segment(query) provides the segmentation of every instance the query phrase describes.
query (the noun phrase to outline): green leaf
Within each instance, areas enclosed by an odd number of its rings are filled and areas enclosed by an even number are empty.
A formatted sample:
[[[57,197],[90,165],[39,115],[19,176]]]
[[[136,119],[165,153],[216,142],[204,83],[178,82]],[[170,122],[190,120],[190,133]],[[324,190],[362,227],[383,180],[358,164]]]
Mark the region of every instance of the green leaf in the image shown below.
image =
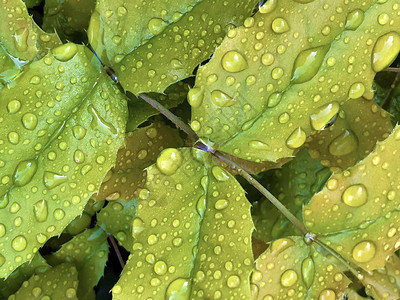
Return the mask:
[[[25,280],[27,280],[34,274],[39,274],[44,272],[51,268],[51,267],[41,255],[38,253],[36,253],[31,261],[26,262],[19,267],[5,279],[3,280],[0,279],[0,295],[3,299],[7,299],[9,296],[17,291]]]
[[[378,143],[375,150],[359,163],[343,172],[332,175],[321,192],[315,195],[310,202],[303,210],[303,218],[308,229],[319,236],[319,239],[327,244],[348,260],[369,271],[379,268],[383,268],[388,257],[400,247],[398,230],[396,225],[400,220],[400,213],[398,209],[400,202],[399,194],[400,178],[397,174],[400,167],[400,162],[398,158],[398,151],[400,136],[400,128],[396,127],[391,135],[382,142]]]
[[[9,297],[9,300],[21,300],[32,299],[32,296],[36,298],[40,297],[40,299],[70,299],[77,300],[78,273],[74,265],[70,263],[64,263],[50,269],[43,273],[32,276],[29,280],[24,282],[20,289],[13,295]]]
[[[136,217],[133,222],[133,236],[135,241],[130,257],[118,283],[112,288],[114,299],[141,298],[153,297],[163,299],[223,298],[250,299],[249,276],[252,269],[251,233],[253,229],[250,213],[250,203],[245,199],[244,191],[233,177],[218,166],[212,164],[209,154],[197,150],[168,148],[161,152],[155,165],[149,166],[146,189],[141,191]]]
[[[312,159],[309,155],[307,149],[302,149],[293,160],[285,165],[280,169],[272,171],[266,177],[263,181],[268,183],[267,186],[268,190],[280,200],[297,218],[302,219],[301,214],[303,205],[309,201],[313,195],[321,189],[325,182],[331,174],[328,169],[322,167],[318,160]],[[299,235],[300,233],[279,211],[269,200],[264,198],[255,203],[252,209],[252,215],[255,226],[254,236],[267,242],[283,237],[293,235]]]
[[[43,23],[42,27],[47,31],[52,32],[56,31],[62,40],[77,41],[86,40],[86,31],[88,27],[91,14],[96,4],[96,0],[65,0],[61,1],[55,0],[45,0]]]
[[[330,167],[332,171],[339,172],[353,165],[364,158],[375,148],[376,142],[385,139],[389,135],[393,128],[390,119],[390,115],[376,104],[372,99],[361,98],[357,99],[352,99],[343,104],[337,118],[332,126],[311,136],[309,141],[307,141],[307,145],[313,158],[319,159],[324,166]]]
[[[109,250],[107,240],[107,236],[101,228],[97,227],[91,229],[87,229],[62,246],[60,250],[46,257],[47,261],[52,265],[57,265],[66,262],[70,262],[74,264],[78,272],[79,285],[77,291],[77,295],[79,299],[89,299],[88,295],[95,285],[96,286],[99,280],[103,275],[106,262],[107,262]]]
[[[98,54],[102,55],[103,60],[108,60],[116,72],[123,87],[135,94],[142,92],[162,92],[171,84],[190,76],[194,68],[203,61],[211,56],[216,46],[220,44],[227,30],[242,23],[245,18],[250,15],[257,1],[253,0],[235,0],[219,1],[209,0],[201,1],[193,0],[161,2],[157,1],[132,1],[126,2],[101,0],[97,2],[96,9],[92,16],[88,31],[89,41]]]
[[[126,131],[131,131],[135,130],[138,126],[146,121],[149,117],[154,116],[159,114],[160,112],[147,103],[142,99],[132,94],[130,100],[128,104],[129,112],[129,116]],[[177,106],[186,100],[186,96],[189,89],[193,84],[188,83],[187,81],[180,81],[177,83],[170,86],[165,90],[165,94],[153,93],[149,93],[148,96],[156,100],[166,108],[169,109],[173,108]]]
[[[275,240],[269,247],[256,261],[256,270],[251,277],[251,287],[253,299],[290,299],[292,296],[300,299],[341,299],[344,291],[351,281],[334,265],[339,262],[333,259],[329,259],[320,253],[320,249],[316,248],[316,244],[308,245],[304,242],[302,237],[291,237]]]
[[[127,133],[125,137],[125,146],[118,151],[115,167],[110,170],[104,179],[98,194],[93,197],[98,200],[104,199],[109,200],[117,200],[119,199],[127,201],[137,197],[140,190],[144,184],[146,176],[146,172],[144,169],[154,163],[160,151],[168,147],[178,147],[183,145],[183,142],[179,135],[178,130],[162,123],[154,123],[152,125],[138,129],[132,132]]]
[[[400,21],[400,17],[392,7],[392,1],[351,1],[332,4],[322,0],[306,1],[277,1],[271,0],[266,2],[255,16],[246,20],[243,27],[229,31],[228,37],[215,52],[210,62],[200,68],[197,75],[195,86],[188,95],[188,100],[193,109],[191,126],[199,136],[212,141],[217,145],[219,150],[250,160],[259,161],[275,161],[283,157],[289,157],[306,141],[306,137],[316,130],[320,130],[337,112],[336,108],[350,98],[358,98],[370,90],[375,73],[384,69],[395,59],[400,49],[400,29],[396,24]]]
[[[98,190],[107,171],[114,165],[117,149],[123,144],[124,130],[127,114],[126,101],[107,76],[99,73],[92,67],[83,47],[70,43],[53,50],[41,60],[28,65],[25,70],[14,82],[14,87],[3,88],[0,95],[0,113],[1,117],[0,138],[0,173],[0,277],[6,277],[16,268],[26,261],[30,260],[47,239],[61,233],[68,223],[81,213],[90,196]]]
[[[128,202],[120,200],[116,200],[108,203],[108,205],[102,209],[97,213],[97,223],[103,230],[112,235],[118,240],[119,244],[123,246],[127,251],[131,251],[133,244],[132,227],[132,223],[136,213],[137,203],[137,199],[134,199]]]
[[[27,7],[28,8],[32,8],[41,4],[42,0],[23,0],[23,1]]]

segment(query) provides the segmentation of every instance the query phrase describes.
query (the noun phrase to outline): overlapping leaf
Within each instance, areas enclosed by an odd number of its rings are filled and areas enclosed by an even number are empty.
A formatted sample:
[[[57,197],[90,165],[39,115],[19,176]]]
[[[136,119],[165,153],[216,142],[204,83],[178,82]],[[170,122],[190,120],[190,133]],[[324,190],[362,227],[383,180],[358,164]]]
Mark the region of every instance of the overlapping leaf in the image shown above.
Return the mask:
[[[196,0],[174,1],[112,1],[102,0],[97,2],[95,11],[92,16],[88,32],[89,40],[96,52],[100,54],[104,61],[109,61],[114,68],[124,88],[135,94],[152,91],[157,92],[162,92],[171,84],[190,76],[194,68],[203,61],[209,58],[217,45],[221,43],[227,29],[241,24],[251,13],[258,0],[222,1],[208,0],[200,1]]]
[[[70,221],[81,213],[90,196],[97,191],[107,171],[114,165],[117,149],[122,145],[124,134],[123,130],[127,115],[126,101],[117,89],[111,85],[109,78],[105,74],[100,74],[91,66],[84,47],[69,43],[54,49],[41,60],[30,64],[14,82],[14,87],[3,88],[0,95],[1,135],[0,154],[0,277],[6,277],[16,268],[24,262],[32,259],[34,254],[48,238],[60,234]]]
[[[132,227],[132,223],[136,213],[137,203],[137,199],[133,199],[130,201],[124,201],[118,200],[110,202],[107,206],[97,213],[97,223],[103,230],[112,235],[118,240],[119,244],[123,246],[127,251],[131,251],[133,244]]]
[[[350,281],[335,265],[338,261],[330,260],[320,253],[314,244],[308,246],[301,237],[290,237],[281,239],[275,240],[270,246],[256,261],[256,268],[251,277],[251,287],[253,299],[325,299],[341,299],[344,289],[349,285]]]
[[[67,299],[78,300],[77,296],[78,280],[78,273],[74,265],[70,263],[64,263],[47,270],[46,272],[34,275],[27,281],[26,281],[16,293],[9,297],[10,300],[21,300],[32,299],[32,297],[43,299]]]
[[[103,181],[99,193],[93,197],[99,200],[107,199],[108,200],[116,200],[120,199],[126,201],[130,200],[137,197],[140,190],[144,185],[146,174],[145,168],[154,163],[161,150],[168,147],[178,147],[183,145],[183,142],[179,135],[179,131],[162,123],[154,123],[152,125],[138,129],[132,132],[127,133],[125,139],[125,146],[118,151],[115,167],[110,170]]]
[[[113,288],[114,299],[125,299],[129,298],[144,299],[151,297],[163,299],[179,298],[183,299],[206,298],[219,298],[250,299],[249,276],[252,269],[251,233],[253,229],[250,213],[250,204],[245,198],[243,190],[234,178],[219,167],[211,163],[210,155],[190,149],[177,149],[169,148],[161,152],[156,164],[149,167],[146,185],[146,190],[141,191],[136,217],[133,223],[134,245],[128,262],[117,284]]]
[[[335,172],[339,172],[347,168],[352,166],[357,162],[361,160],[375,148],[376,142],[385,139],[394,128],[391,124],[390,115],[373,101],[363,98],[358,99],[351,99],[342,105],[339,115],[332,126],[311,136],[307,143],[311,156],[320,160],[323,165],[329,167]]]
[[[60,250],[46,257],[47,261],[52,265],[57,265],[66,262],[70,262],[74,264],[78,272],[79,285],[77,291],[77,295],[79,299],[91,299],[87,296],[90,295],[94,287],[103,275],[106,262],[107,262],[109,250],[107,240],[107,236],[101,228],[96,227],[91,229],[87,229],[62,246]]]
[[[372,270],[384,267],[386,261],[393,252],[400,248],[398,225],[400,220],[400,213],[398,209],[400,202],[399,191],[400,183],[398,174],[400,167],[400,162],[398,158],[398,151],[400,143],[400,127],[397,126],[389,137],[382,142],[378,143],[375,150],[359,163],[343,172],[334,175],[328,180],[324,189],[313,197],[309,204],[304,207],[303,218],[308,229],[319,236],[320,240],[324,241],[345,258],[366,270]]]
[[[188,99],[193,108],[191,126],[201,137],[208,138],[218,146],[220,150],[233,154],[245,159],[257,161],[274,161],[283,157],[290,157],[305,141],[307,136],[316,130],[320,130],[337,112],[338,105],[350,98],[358,98],[370,90],[375,73],[387,67],[396,57],[400,49],[400,31],[397,25],[400,18],[391,1],[335,1],[327,2],[323,0],[305,1],[270,1],[265,3],[254,17],[246,20],[243,27],[228,32],[228,37],[215,52],[210,62],[200,68],[197,75],[195,87],[189,94]]]
[[[267,182],[267,188],[273,194],[295,215],[301,220],[302,206],[310,200],[313,195],[321,189],[330,174],[329,170],[322,167],[319,161],[311,158],[308,153],[307,149],[302,149],[292,161],[285,165],[280,169],[271,172],[263,181]],[[281,237],[300,234],[296,229],[278,210],[271,202],[266,199],[262,199],[255,203],[252,209],[252,215],[256,230],[255,229],[254,236],[268,242]]]

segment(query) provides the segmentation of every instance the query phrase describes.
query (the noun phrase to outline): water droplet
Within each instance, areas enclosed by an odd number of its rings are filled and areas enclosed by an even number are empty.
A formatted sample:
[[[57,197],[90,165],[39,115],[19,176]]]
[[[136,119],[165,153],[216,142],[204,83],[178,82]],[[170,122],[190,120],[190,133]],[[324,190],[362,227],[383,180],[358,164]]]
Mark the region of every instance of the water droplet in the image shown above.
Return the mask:
[[[375,72],[378,72],[383,70],[387,67],[394,61],[398,54],[400,50],[400,36],[395,32],[390,32],[378,38],[374,46],[372,54],[372,67]]]
[[[329,49],[329,46],[320,46],[322,47],[313,48],[305,50],[299,53],[295,61],[292,73],[292,82],[297,84],[305,82],[311,80],[315,76],[324,60],[325,56]]]
[[[335,116],[339,111],[339,104],[336,102],[332,102],[334,103],[327,104],[319,108],[318,109],[315,114],[310,115],[311,123],[311,124],[314,130],[320,130],[324,128]]]
[[[26,129],[31,130],[35,129],[37,125],[37,120],[38,122],[36,115],[31,113],[27,113],[23,115],[22,120],[23,125]]]
[[[51,52],[56,59],[64,62],[69,60],[73,58],[78,51],[78,48],[76,44],[69,42],[58,47],[51,49]]]
[[[236,100],[233,99],[229,96],[223,92],[219,90],[213,90],[211,94],[211,99],[216,106],[223,107],[228,107],[233,105],[236,104]]]
[[[215,209],[220,210],[224,209],[228,206],[229,202],[228,201],[224,199],[219,199],[221,200],[216,201],[215,206],[214,205]]]
[[[206,206],[206,197],[204,196],[202,196],[198,199],[196,207],[197,211],[200,216],[203,216]]]
[[[74,137],[79,140],[83,139],[85,137],[86,133],[86,129],[84,127],[77,125],[75,126],[74,126],[72,130],[73,132]]]
[[[281,279],[280,279],[282,286],[287,287],[289,287],[295,284],[298,278],[296,271],[289,269],[290,270],[286,270],[281,276]]]
[[[195,108],[200,107],[200,106],[202,103],[204,95],[204,87],[199,88],[197,87],[193,87],[195,88],[190,89],[187,96],[188,102],[191,106]]]
[[[56,209],[53,214],[55,219],[58,220],[62,220],[65,216],[65,212],[61,209]]]
[[[280,253],[289,248],[290,247],[295,245],[294,241],[288,238],[283,238],[274,241],[271,246],[271,252],[276,252],[275,255],[276,256]]]
[[[170,283],[166,291],[165,299],[171,300],[176,299],[180,299],[185,300],[190,298],[190,283],[188,279],[182,278],[178,278],[176,279]]]
[[[8,139],[10,143],[15,145],[19,143],[19,136],[17,132],[9,132],[8,137]]]
[[[160,33],[165,29],[168,24],[168,23],[163,20],[159,18],[154,18],[149,21],[148,26],[149,31],[154,35],[156,35]]]
[[[352,85],[349,90],[348,97],[351,99],[355,99],[359,98],[364,94],[365,90],[365,87],[362,82],[361,84],[360,82],[352,84]]]
[[[21,235],[19,235],[14,238],[12,242],[12,248],[17,251],[19,252],[25,250],[26,246],[27,246],[27,242],[25,237]]]
[[[227,280],[227,286],[230,288],[236,288],[240,286],[240,277],[236,275],[231,275]]]
[[[267,66],[269,66],[273,64],[274,60],[274,55],[270,53],[266,53],[262,55],[261,60],[262,64],[263,64]]]
[[[93,129],[97,129],[95,128],[109,132],[113,135],[116,136],[118,133],[117,129],[110,123],[103,119],[98,112],[91,103],[88,107],[88,112],[92,114],[93,116],[92,123],[91,121],[91,126]]]
[[[40,84],[41,80],[40,77],[35,75],[35,76],[32,77],[30,81],[30,83],[35,85]]]
[[[163,261],[159,261],[154,264],[154,268],[153,268],[155,273],[159,275],[164,275],[167,271],[167,266],[165,262]]]
[[[312,284],[314,279],[315,269],[314,263],[312,259],[313,258],[308,257],[302,261],[301,269],[303,280],[306,285],[306,286],[308,289],[310,288]]]
[[[14,36],[13,34],[14,40],[14,44],[17,50],[21,52],[23,52],[27,50],[28,48],[28,40],[29,32],[28,28],[24,27],[15,31]]]
[[[239,52],[235,51],[228,51],[223,57],[221,63],[223,68],[227,71],[232,73],[236,73],[245,70],[248,66],[246,59]]]
[[[345,132],[344,132],[335,138],[330,144],[328,148],[330,153],[333,155],[337,156],[341,156],[346,155],[352,152],[357,148],[358,144],[358,140],[354,133],[353,132],[349,130],[345,130]]]
[[[354,260],[361,263],[365,263],[368,262],[374,258],[376,252],[376,248],[373,242],[369,241],[364,241],[359,243],[353,248],[352,255]]]
[[[80,150],[79,149],[74,152],[74,161],[79,164],[79,163],[83,163],[85,161],[85,157],[84,153]]]
[[[0,223],[0,238],[3,237],[6,233],[6,229],[4,225],[5,224]]]
[[[8,103],[7,108],[7,109],[10,114],[14,114],[18,112],[20,110],[21,106],[21,105],[20,101],[16,100],[12,100]]]
[[[145,229],[144,222],[143,220],[137,217],[133,220],[132,227],[132,233],[133,237],[137,238],[138,234],[144,230]]]
[[[52,172],[46,171],[44,172],[43,181],[44,185],[49,189],[52,189],[67,181],[67,176],[57,174]]]
[[[39,222],[43,222],[47,220],[48,214],[48,208],[47,201],[45,200],[40,200],[33,205],[33,209],[34,215],[37,221]]]
[[[20,187],[25,185],[31,181],[37,170],[38,165],[37,164],[36,160],[27,160],[19,163],[16,168],[13,177],[14,182],[15,186],[19,186]]]
[[[306,134],[301,128],[302,127],[298,127],[298,128],[294,130],[288,138],[286,142],[286,145],[290,148],[294,149],[298,148],[302,146],[306,140],[307,135]]]
[[[330,289],[324,289],[319,295],[319,296],[318,300],[337,300],[336,295],[334,291]]]
[[[358,207],[366,203],[368,199],[368,195],[366,187],[362,184],[357,184],[349,187],[343,192],[342,197],[343,202],[347,205],[353,207]]]
[[[166,175],[170,175],[174,174],[181,165],[182,163],[183,158],[181,153],[178,149],[172,148],[167,148],[162,151],[158,157],[156,163],[158,168],[162,173]]]
[[[218,166],[214,166],[212,169],[212,173],[216,180],[223,182],[228,180],[229,179],[229,175],[227,174],[225,170]]]
[[[271,72],[271,77],[276,80],[281,78],[283,76],[284,72],[282,68],[278,67],[276,68],[274,68]]]
[[[354,30],[358,28],[360,26],[364,19],[364,13],[362,10],[358,9],[352,11],[347,15],[346,26],[345,24],[345,29],[350,30]]]
[[[271,147],[263,142],[255,140],[253,141],[248,142],[249,147],[257,150],[270,150],[271,148]]]
[[[9,198],[8,193],[5,193],[4,195],[0,197],[0,209],[4,208],[8,205],[9,201]]]
[[[3,255],[0,254],[0,268],[3,264],[4,266],[4,264],[6,260]]]
[[[275,107],[280,102],[282,98],[282,94],[280,93],[274,92],[276,93],[273,93],[269,96],[268,101],[268,107]]]
[[[288,23],[282,18],[275,18],[272,23],[271,27],[274,32],[279,34],[287,32],[290,29]]]
[[[384,13],[383,13],[379,15],[378,18],[378,23],[381,25],[386,25],[390,20],[390,18],[388,14]]]

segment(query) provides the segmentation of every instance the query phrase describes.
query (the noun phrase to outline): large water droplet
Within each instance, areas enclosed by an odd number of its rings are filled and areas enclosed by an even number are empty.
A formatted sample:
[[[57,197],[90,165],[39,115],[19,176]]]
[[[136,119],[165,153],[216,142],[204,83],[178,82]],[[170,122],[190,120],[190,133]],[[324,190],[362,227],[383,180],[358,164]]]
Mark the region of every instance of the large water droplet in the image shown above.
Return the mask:
[[[227,286],[230,288],[236,288],[240,286],[240,277],[236,275],[231,275],[227,280]]]
[[[223,92],[219,90],[213,90],[211,94],[211,99],[215,105],[216,105],[220,107],[228,107],[233,105],[237,103],[236,101],[229,96]]]
[[[290,148],[294,149],[298,148],[302,146],[306,140],[306,134],[299,126],[298,128],[294,130],[288,138],[286,142],[286,145]]]
[[[153,268],[155,273],[159,275],[164,275],[167,271],[167,266],[165,262],[163,261],[159,261],[155,263]]]
[[[188,102],[191,106],[195,108],[200,107],[201,104],[203,100],[204,94],[204,87],[198,88],[199,87],[195,87],[191,89],[190,89],[187,96]]]
[[[358,28],[360,26],[364,19],[364,13],[362,10],[358,9],[352,11],[347,15],[346,26],[345,24],[345,29],[350,30],[354,30]]]
[[[67,181],[67,176],[57,174],[52,172],[46,171],[44,172],[43,181],[44,185],[49,189],[52,189]]]
[[[355,184],[357,185],[352,185],[345,190],[342,195],[342,201],[347,205],[353,207],[358,207],[366,203],[368,199],[368,193],[366,187],[362,184]]]
[[[290,29],[288,24],[286,20],[282,18],[275,18],[272,23],[271,27],[274,32],[279,34],[287,32]]]
[[[352,152],[357,148],[358,144],[358,140],[354,133],[350,130],[345,130],[345,132],[344,132],[335,138],[330,144],[328,148],[330,153],[333,155],[337,156],[341,156],[346,155]]]
[[[183,300],[189,300],[190,294],[190,283],[188,279],[182,278],[178,278],[176,279],[170,283],[166,291],[165,299],[168,300],[178,300],[176,299]]]
[[[289,248],[290,247],[295,245],[294,241],[288,238],[283,238],[281,239],[275,240],[271,245],[271,252],[276,252],[275,255],[276,256],[280,253]]]
[[[232,73],[236,73],[245,70],[248,66],[246,59],[239,52],[235,51],[228,51],[223,57],[221,63],[223,68],[227,71]]]
[[[73,58],[77,52],[78,50],[78,48],[76,44],[69,42],[51,50],[51,52],[56,59],[60,61],[67,61]]]
[[[27,113],[23,115],[22,120],[23,125],[26,129],[31,130],[35,129],[37,125],[38,120],[37,119],[36,115],[31,113]]]
[[[21,105],[20,101],[16,100],[12,100],[8,103],[7,108],[7,109],[10,114],[14,114],[18,112],[20,110],[21,106]]]
[[[364,241],[359,243],[353,248],[352,255],[354,260],[361,263],[365,263],[368,262],[374,258],[376,252],[376,248],[373,242],[369,241]]]
[[[223,182],[228,180],[229,179],[229,175],[227,174],[225,170],[218,166],[214,166],[212,169],[212,173],[215,178],[219,181]]]
[[[374,46],[372,54],[372,66],[374,71],[377,72],[384,70],[387,67],[394,61],[398,54],[400,50],[400,35],[395,32],[390,32],[378,38]]]
[[[33,209],[34,215],[37,221],[39,222],[43,222],[47,220],[48,214],[48,208],[47,201],[45,200],[40,200],[33,205]]]
[[[36,160],[27,160],[19,163],[16,168],[14,174],[13,179],[14,177],[14,182],[15,186],[19,186],[20,187],[25,185],[31,181],[37,170],[38,165],[37,164]]]
[[[91,126],[93,129],[97,128],[111,133],[112,135],[116,136],[118,133],[117,129],[110,123],[104,120],[97,111],[91,103],[88,107],[88,112],[92,114],[93,116],[92,123],[91,121]]]
[[[308,257],[302,261],[301,269],[303,280],[306,285],[307,288],[310,288],[312,284],[314,279],[315,269],[314,263],[312,259],[313,258]]]
[[[204,215],[204,212],[206,208],[206,198],[205,196],[201,196],[198,200],[196,205],[196,209],[199,215],[202,216]]]
[[[157,160],[156,164],[159,170],[166,175],[170,175],[174,174],[181,165],[183,160],[181,152],[177,149],[173,148],[167,148],[162,151],[158,157]]]
[[[298,278],[296,271],[289,269],[290,270],[286,270],[281,276],[281,282],[282,286],[287,287],[289,287],[295,284]]]
[[[278,0],[268,0],[259,8],[259,12],[262,14],[266,14],[271,12],[276,8]]]
[[[310,116],[312,128],[316,130],[320,130],[324,128],[330,121],[339,111],[339,104],[336,102],[332,102],[334,103],[327,104],[319,108],[318,109],[316,113]]]
[[[133,237],[137,238],[138,234],[144,230],[145,229],[144,222],[143,220],[137,217],[133,220],[132,225],[132,233]]]
[[[14,36],[14,44],[17,50],[21,52],[23,52],[27,50],[28,48],[28,38],[29,32],[28,28],[24,27],[26,28],[21,28],[16,31],[13,36]]]
[[[337,300],[336,295],[334,291],[330,289],[324,289],[319,295],[319,296],[318,300]]]
[[[355,99],[359,98],[363,95],[365,91],[365,87],[363,83],[358,82],[353,84],[352,84],[350,88],[348,93],[348,97],[351,99]]]
[[[86,133],[86,129],[83,127],[79,125],[75,125],[77,126],[74,126],[72,130],[73,132],[74,137],[79,140],[83,139],[85,137]]]
[[[19,235],[14,238],[12,242],[12,248],[16,251],[20,252],[24,250],[25,250],[26,246],[27,246],[27,242],[25,237],[21,235]]]
[[[325,57],[325,56],[329,49],[329,46],[323,46],[319,47],[305,50],[299,53],[295,61],[292,73],[292,79],[291,79],[293,83],[302,83],[311,80],[315,76],[319,69]]]
[[[149,31],[154,35],[156,35],[160,33],[165,29],[168,24],[168,23],[163,20],[159,18],[154,18],[149,21],[148,26]]]

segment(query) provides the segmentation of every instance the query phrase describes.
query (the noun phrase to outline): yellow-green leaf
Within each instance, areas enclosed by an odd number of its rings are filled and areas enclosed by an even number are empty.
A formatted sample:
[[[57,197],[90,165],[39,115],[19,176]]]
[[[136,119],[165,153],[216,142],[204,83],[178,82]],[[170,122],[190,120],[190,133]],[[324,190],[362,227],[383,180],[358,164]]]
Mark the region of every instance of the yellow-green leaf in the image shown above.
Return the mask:
[[[253,229],[250,213],[250,203],[245,199],[244,191],[233,177],[211,161],[209,154],[197,150],[168,148],[161,152],[155,165],[149,166],[146,189],[141,191],[136,217],[133,222],[133,232],[134,242],[129,260],[117,284],[112,289],[114,299],[146,299],[150,297],[162,299],[194,299],[199,298],[250,299],[249,275],[253,267],[253,260],[251,248],[251,233]]]
[[[334,108],[348,99],[358,98],[370,91],[375,73],[384,69],[395,59],[400,49],[400,16],[392,6],[392,1],[329,1],[322,0],[306,1],[282,1],[268,0],[255,16],[246,20],[243,27],[230,30],[225,40],[215,52],[209,63],[199,68],[192,94],[188,94],[188,100],[192,105],[192,117],[191,126],[200,137],[212,140],[220,150],[249,160],[260,161],[275,161],[280,158],[292,156],[295,150],[302,146],[311,133],[322,128],[338,111]],[[353,18],[355,12],[359,12],[357,18]]]

